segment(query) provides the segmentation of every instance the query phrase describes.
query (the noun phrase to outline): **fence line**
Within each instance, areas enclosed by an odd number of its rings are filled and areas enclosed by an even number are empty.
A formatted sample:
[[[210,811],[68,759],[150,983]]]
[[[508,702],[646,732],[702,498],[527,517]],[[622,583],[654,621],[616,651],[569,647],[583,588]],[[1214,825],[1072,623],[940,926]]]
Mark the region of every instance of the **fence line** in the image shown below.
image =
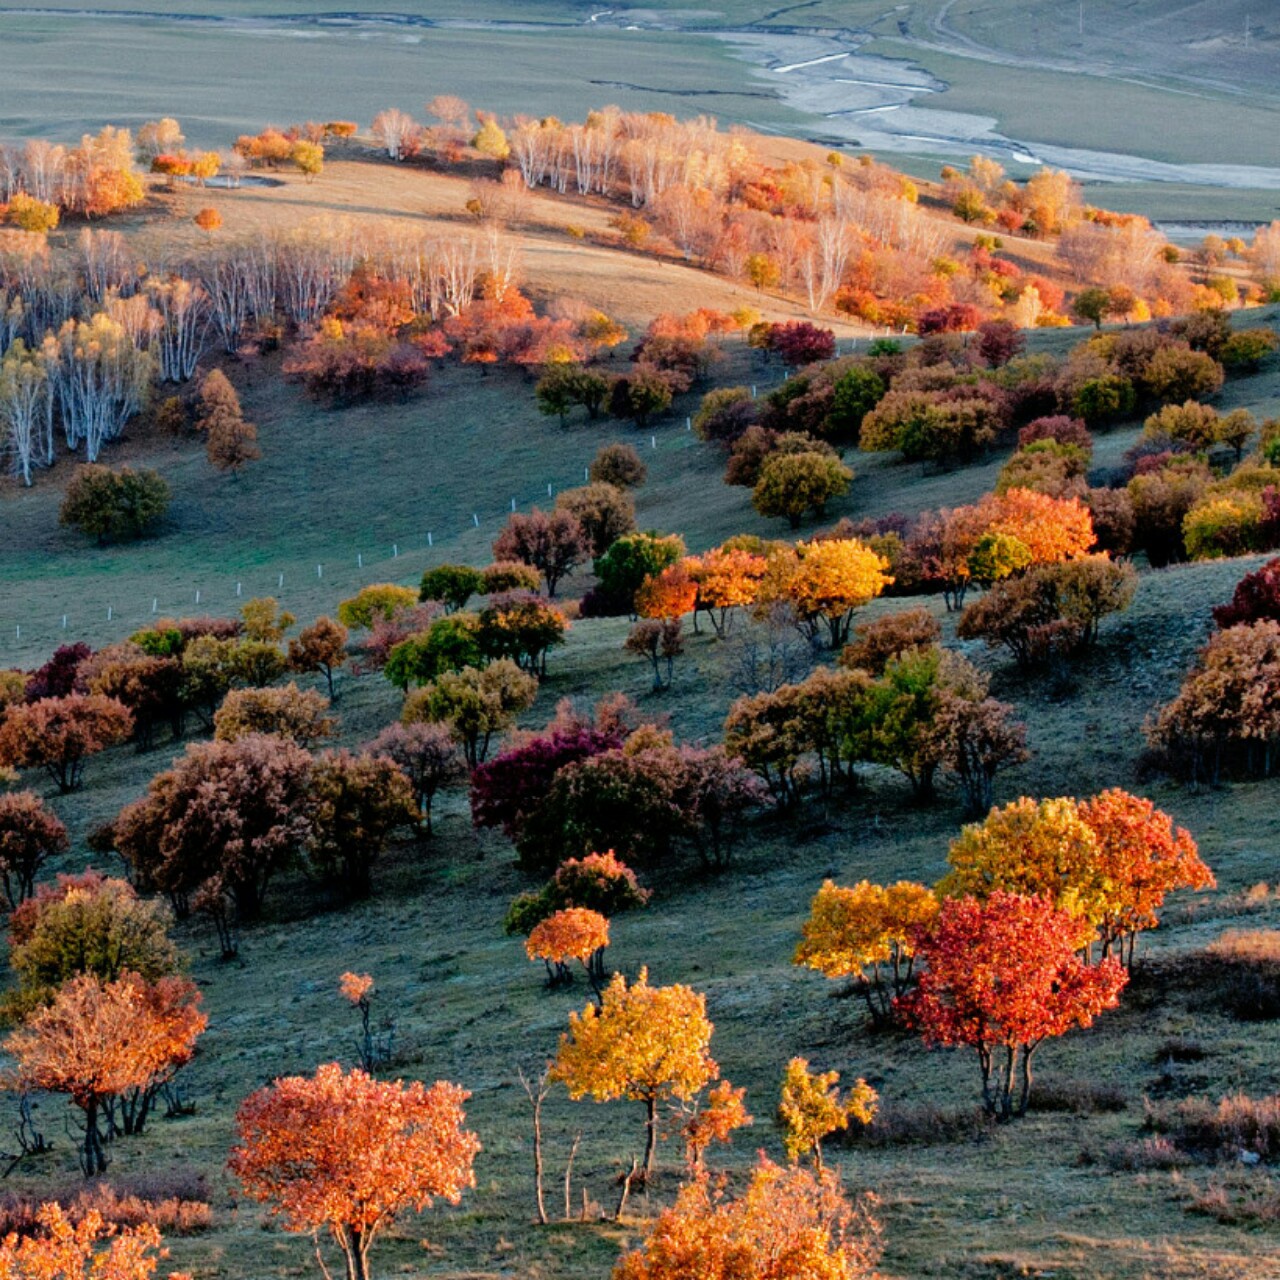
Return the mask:
[[[412,535],[402,535],[373,554],[354,546],[341,564],[335,561],[332,546],[313,558],[266,565],[221,576],[206,571],[184,586],[148,584],[136,600],[116,600],[93,613],[62,609],[42,619],[33,608],[19,609],[15,600],[0,598],[0,657],[9,664],[36,653],[42,660],[54,647],[93,635],[110,637],[102,643],[119,642],[156,619],[229,608],[235,613],[246,598],[275,595],[284,607],[331,615],[340,599],[375,581],[415,578],[460,540],[474,539],[478,530],[492,528],[486,542],[496,535],[511,513],[531,508],[589,480],[589,467],[584,466],[581,477],[563,483],[544,481],[534,488],[491,503],[475,504],[468,517],[458,516]],[[649,434],[644,446],[635,441],[641,455],[666,448],[681,452],[693,446],[691,418],[686,417],[680,430]],[[317,609],[313,598],[322,590],[327,603]]]

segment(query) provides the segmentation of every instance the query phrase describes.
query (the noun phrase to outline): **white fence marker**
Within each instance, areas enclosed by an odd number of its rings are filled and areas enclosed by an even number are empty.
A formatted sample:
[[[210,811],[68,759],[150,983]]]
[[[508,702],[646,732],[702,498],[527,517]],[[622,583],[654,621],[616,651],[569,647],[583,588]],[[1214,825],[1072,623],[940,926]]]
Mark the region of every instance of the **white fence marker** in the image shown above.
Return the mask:
[[[550,499],[553,495],[552,488],[552,484],[548,482],[547,489],[547,495]]]
[[[589,467],[584,467],[584,482],[589,482]]]
[[[358,568],[363,568],[363,564],[362,553],[358,553],[357,560],[358,564]]]
[[[686,416],[686,431],[692,431],[691,418],[692,417]]]
[[[112,606],[108,606],[107,615],[107,620],[110,622],[113,618],[113,610]]]
[[[512,497],[511,502],[511,511],[514,513],[517,509],[517,502],[515,497]]]
[[[62,629],[65,630],[67,629],[68,621],[67,615],[65,613],[62,617]]]
[[[153,598],[153,603],[151,612],[154,616],[158,611],[158,598]]]
[[[757,398],[757,388],[754,383],[751,388],[751,396],[753,400]]]
[[[480,523],[478,518],[478,514],[473,513],[473,522],[474,526],[478,528]]]
[[[322,565],[317,564],[317,577],[318,579],[322,578]]]
[[[237,581],[236,588],[236,595],[238,598],[242,596],[242,582]]]
[[[656,439],[656,435],[651,435],[651,447],[656,450],[657,446]]]
[[[430,549],[433,545],[433,534],[429,531],[427,536],[428,542],[428,546]]]
[[[280,573],[278,576],[278,588],[282,588],[284,580],[284,574]]]
[[[393,544],[393,558],[398,558],[398,544]]]
[[[200,600],[201,594],[200,589],[196,589],[195,594],[195,604],[198,605],[200,604]]]
[[[21,628],[19,623],[15,627],[16,639],[20,641],[21,637]]]

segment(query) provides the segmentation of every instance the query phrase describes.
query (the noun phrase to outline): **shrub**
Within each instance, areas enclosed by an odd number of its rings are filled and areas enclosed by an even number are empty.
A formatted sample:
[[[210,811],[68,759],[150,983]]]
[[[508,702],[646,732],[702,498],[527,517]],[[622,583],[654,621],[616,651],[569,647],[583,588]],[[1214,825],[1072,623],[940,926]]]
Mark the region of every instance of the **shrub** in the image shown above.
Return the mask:
[[[1253,416],[1248,410],[1239,409],[1221,416],[1213,407],[1188,400],[1179,405],[1169,404],[1145,420],[1144,437],[1156,440],[1172,440],[1194,452],[1206,452],[1220,443],[1233,448],[1238,459],[1242,453],[1244,444],[1257,428]]]
[[[28,790],[0,795],[0,881],[10,908],[16,908],[32,896],[35,890],[35,876],[49,858],[66,852],[69,846],[66,827],[44,804],[40,797]]]
[[[444,673],[482,665],[483,657],[480,634],[481,626],[478,615],[471,613],[457,613],[436,619],[427,630],[408,637],[392,648],[382,673],[394,685],[404,691],[412,684],[423,685]]]
[[[766,348],[780,356],[784,364],[794,368],[834,358],[835,352],[835,336],[832,330],[818,327],[806,321],[791,321],[769,325]]]
[[[1141,377],[1142,388],[1150,397],[1163,404],[1176,403],[1204,398],[1216,394],[1224,383],[1224,372],[1222,366],[1208,354],[1173,345],[1160,347],[1150,358]]]
[[[757,404],[752,398],[748,387],[715,388],[706,393],[697,412],[692,417],[692,430],[704,441],[730,445],[755,423],[758,411]]]
[[[556,512],[567,512],[578,521],[592,555],[601,556],[621,537],[635,530],[635,506],[629,494],[610,483],[593,483],[582,487],[563,491],[556,497]]]
[[[1267,328],[1253,328],[1235,332],[1228,337],[1217,354],[1226,368],[1235,372],[1251,373],[1256,371],[1263,360],[1276,349],[1279,341],[1274,330]]]
[[[1071,393],[1071,406],[1073,413],[1090,427],[1104,425],[1129,417],[1137,405],[1137,394],[1131,379],[1119,374],[1103,374],[1082,380]]]
[[[839,664],[850,669],[863,669],[874,675],[882,674],[888,662],[913,648],[927,648],[941,641],[941,626],[924,607],[885,616],[870,622],[857,625],[854,629],[855,640],[843,648]]]
[[[1075,446],[1091,454],[1093,447],[1092,436],[1083,420],[1065,415],[1055,415],[1035,419],[1020,429],[1018,437],[1019,446],[1024,448],[1040,440],[1053,440],[1060,444]]]
[[[168,483],[154,470],[136,471],[128,466],[116,470],[97,464],[79,466],[68,485],[59,513],[60,523],[74,527],[104,543],[110,540],[120,541],[140,538],[153,531],[167,512],[171,497]]]
[[[1209,483],[1210,473],[1203,463],[1188,459],[1172,461],[1149,473],[1135,475],[1127,487],[1132,504],[1135,525],[1134,547],[1145,552],[1152,566],[1158,568],[1185,557],[1183,525],[1186,516],[1199,500]]]
[[[482,571],[484,595],[493,595],[516,591],[537,592],[541,583],[541,577],[538,571],[530,565],[524,564],[517,561],[499,561],[485,567]]]
[[[629,533],[614,541],[605,553],[596,559],[593,566],[599,585],[599,596],[595,603],[595,612],[620,614],[633,612],[636,593],[646,579],[656,577],[686,554],[685,544],[678,535],[662,535],[655,533]]]
[[[338,607],[338,618],[347,627],[371,629],[377,620],[390,620],[397,612],[410,607],[418,602],[418,595],[411,588],[390,584],[372,584],[363,588],[353,597],[341,602]]]
[[[642,486],[647,478],[647,468],[634,448],[629,444],[615,443],[603,446],[599,449],[589,468],[590,481],[594,484],[606,484],[619,489],[628,489]]]
[[[821,518],[829,501],[846,493],[854,473],[836,459],[817,452],[792,454],[775,453],[764,460],[752,496],[753,507],[764,517],[786,517],[792,528],[798,528],[806,512],[812,511],[817,518]]]
[[[1162,1106],[1149,1106],[1146,1119],[1148,1127],[1159,1134],[1165,1135],[1183,1151],[1210,1160],[1238,1160],[1242,1152],[1252,1153],[1268,1163],[1280,1157],[1280,1097],[1254,1099],[1242,1094],[1227,1096],[1216,1103],[1204,1098],[1193,1098]]]

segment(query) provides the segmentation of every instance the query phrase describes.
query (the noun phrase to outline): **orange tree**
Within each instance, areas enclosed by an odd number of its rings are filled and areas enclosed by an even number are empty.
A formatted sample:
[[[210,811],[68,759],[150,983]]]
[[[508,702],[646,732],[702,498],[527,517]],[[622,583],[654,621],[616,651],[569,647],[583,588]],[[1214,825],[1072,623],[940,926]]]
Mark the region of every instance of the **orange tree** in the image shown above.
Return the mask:
[[[609,921],[601,913],[586,908],[568,907],[555,912],[535,925],[526,940],[526,952],[531,960],[541,959],[546,963],[552,985],[568,979],[567,962],[575,959],[582,964],[596,998],[600,999],[600,987],[603,977],[603,954],[609,943]]]
[[[1078,805],[1079,816],[1096,837],[1100,868],[1110,887],[1105,911],[1099,923],[1103,956],[1109,955],[1114,947],[1122,961],[1132,962],[1137,933],[1157,926],[1158,913],[1168,892],[1183,888],[1201,890],[1216,886],[1212,870],[1202,861],[1193,837],[1149,801],[1114,787]]]
[[[382,1082],[357,1069],[345,1073],[338,1064],[326,1064],[309,1077],[283,1077],[244,1100],[237,1114],[240,1143],[233,1151],[229,1166],[252,1198],[269,1205],[290,1231],[312,1235],[318,1260],[326,1274],[318,1236],[326,1230],[344,1258],[347,1280],[368,1280],[368,1254],[378,1234],[406,1210],[421,1212],[438,1197],[454,1205],[474,1183],[473,1162],[481,1146],[475,1135],[463,1127],[467,1091],[452,1083]]]
[[[0,763],[25,768],[44,768],[63,794],[81,786],[86,758],[127,739],[133,731],[134,717],[120,701],[101,695],[72,693],[64,697],[52,697],[10,707],[0,728]]]
[[[939,908],[934,893],[924,885],[903,881],[886,887],[863,881],[849,889],[826,880],[815,896],[793,962],[821,972],[828,978],[853,980],[861,991],[874,1024],[883,1025],[891,1019],[894,999],[907,993],[913,981],[915,959],[914,940],[919,927],[931,923]]]
[[[977,1051],[981,1070],[984,1110],[1002,1121],[1025,1114],[1032,1085],[1032,1058],[1043,1040],[1061,1035],[1074,1026],[1088,1026],[1101,1011],[1115,1006],[1128,977],[1114,958],[1089,966],[1078,957],[1079,920],[1047,899],[997,891],[983,901],[971,896],[943,901],[936,922],[919,938],[919,954],[925,966],[916,991],[900,1002],[904,1015],[928,1043],[969,1047]]]
[[[607,1101],[622,1098],[643,1102],[646,1108],[645,1179],[650,1179],[655,1168],[658,1136],[658,1103],[667,1096],[689,1102],[720,1070],[708,1051],[714,1024],[706,1017],[704,996],[683,985],[651,988],[645,968],[629,989],[624,975],[615,975],[597,1007],[591,1004],[580,1014],[570,1014],[570,1030],[563,1035],[551,1075],[566,1085],[572,1097]]]
[[[706,612],[717,635],[723,637],[727,631],[731,609],[755,604],[767,566],[766,558],[741,548],[719,548],[686,561],[697,588],[696,610]]]
[[[15,1061],[18,1088],[63,1093],[85,1113],[81,1162],[86,1178],[104,1172],[108,1163],[99,1121],[105,1108],[121,1098],[125,1104],[126,1131],[137,1131],[158,1085],[189,1060],[208,1019],[199,1009],[199,992],[189,980],[167,977],[153,984],[128,971],[117,980],[105,982],[94,974],[82,974],[68,982],[49,1005],[40,1009],[8,1037],[5,1048]]]
[[[879,1230],[870,1196],[856,1206],[849,1203],[834,1173],[817,1174],[799,1166],[780,1167],[762,1155],[743,1196],[730,1201],[704,1177],[682,1188],[675,1205],[662,1212],[643,1247],[624,1256],[614,1269],[613,1280],[795,1280],[874,1280],[879,1253]]]

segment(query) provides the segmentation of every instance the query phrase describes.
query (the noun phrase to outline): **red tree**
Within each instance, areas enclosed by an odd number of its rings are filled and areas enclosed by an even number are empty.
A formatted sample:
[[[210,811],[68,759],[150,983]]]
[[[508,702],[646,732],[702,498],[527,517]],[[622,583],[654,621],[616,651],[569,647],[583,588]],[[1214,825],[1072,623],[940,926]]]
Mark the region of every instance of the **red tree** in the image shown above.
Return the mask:
[[[1024,1114],[1029,1100],[1033,1056],[1044,1039],[1061,1035],[1074,1026],[1088,1026],[1099,1012],[1115,1006],[1128,977],[1117,961],[1108,958],[1093,966],[1084,965],[1077,954],[1080,920],[1043,899],[997,891],[982,901],[969,897],[945,900],[933,925],[921,932],[916,951],[925,968],[916,991],[897,1003],[908,1021],[920,1030],[927,1042],[976,1049],[981,1067],[985,1111],[1003,1120]]]

